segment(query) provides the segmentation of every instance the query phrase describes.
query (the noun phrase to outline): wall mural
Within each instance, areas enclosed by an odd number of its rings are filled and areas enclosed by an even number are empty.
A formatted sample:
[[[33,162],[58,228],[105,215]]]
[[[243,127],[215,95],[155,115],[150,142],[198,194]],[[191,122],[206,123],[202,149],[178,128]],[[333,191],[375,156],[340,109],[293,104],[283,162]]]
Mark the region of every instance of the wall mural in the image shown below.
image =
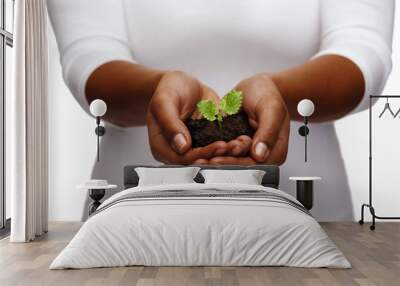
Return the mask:
[[[366,108],[368,100],[366,95],[380,93],[390,72],[393,19],[388,20],[393,13],[393,3],[389,1],[350,1],[296,1],[296,9],[287,9],[293,5],[291,0],[246,2],[240,1],[116,1],[98,0],[94,1],[65,0],[61,1],[48,1],[48,10],[60,53],[64,80],[73,95],[87,113],[91,103],[99,98],[107,104],[107,112],[101,115],[101,124],[105,126],[98,155],[100,159],[94,166],[93,177],[106,179],[118,185],[122,185],[122,168],[127,165],[140,163],[242,165],[264,164],[281,165],[281,188],[293,193],[294,186],[288,176],[317,176],[322,178],[318,186],[322,190],[315,198],[313,213],[320,220],[349,220],[354,218],[348,180],[335,131],[333,121]],[[297,104],[308,98],[313,104],[305,111]],[[304,154],[305,141],[308,147],[306,159]]]

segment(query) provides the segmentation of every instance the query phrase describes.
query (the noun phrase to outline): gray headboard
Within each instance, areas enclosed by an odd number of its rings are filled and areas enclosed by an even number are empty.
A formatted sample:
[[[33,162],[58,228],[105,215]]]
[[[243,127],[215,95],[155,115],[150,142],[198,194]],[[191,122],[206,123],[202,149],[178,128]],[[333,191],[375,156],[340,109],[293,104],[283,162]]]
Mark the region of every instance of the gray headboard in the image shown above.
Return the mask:
[[[237,170],[241,170],[254,169],[267,171],[263,178],[262,183],[263,186],[270,187],[278,189],[279,185],[279,177],[280,179],[279,171],[279,167],[272,165],[259,165],[247,166],[225,165],[216,166],[214,165],[198,165],[202,169],[214,169]],[[160,168],[177,167],[184,167],[186,166],[170,165],[161,165],[157,166],[145,165],[129,165],[124,167],[124,187],[125,189],[137,186],[139,179],[137,174],[135,170],[136,167],[156,167]],[[204,179],[200,173],[196,176],[195,181],[199,183],[203,183]]]

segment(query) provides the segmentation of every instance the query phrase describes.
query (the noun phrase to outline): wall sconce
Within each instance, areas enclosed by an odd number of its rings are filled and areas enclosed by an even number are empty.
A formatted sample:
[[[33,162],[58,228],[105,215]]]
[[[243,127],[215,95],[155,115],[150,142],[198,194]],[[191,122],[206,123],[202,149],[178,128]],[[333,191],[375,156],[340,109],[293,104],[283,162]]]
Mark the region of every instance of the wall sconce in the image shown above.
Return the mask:
[[[90,104],[90,112],[96,119],[96,123],[97,127],[95,128],[95,132],[97,136],[97,161],[98,163],[100,159],[99,144],[99,138],[105,134],[106,130],[104,126],[100,125],[100,118],[105,114],[107,110],[107,106],[105,102],[104,101],[100,99],[95,99],[97,100],[93,100]]]
[[[303,99],[298,103],[297,110],[300,115],[304,118],[304,125],[299,128],[298,131],[299,135],[303,136],[305,139],[305,162],[307,162],[307,137],[310,131],[309,132],[308,123],[308,119],[314,112],[314,105],[312,101],[308,99]]]

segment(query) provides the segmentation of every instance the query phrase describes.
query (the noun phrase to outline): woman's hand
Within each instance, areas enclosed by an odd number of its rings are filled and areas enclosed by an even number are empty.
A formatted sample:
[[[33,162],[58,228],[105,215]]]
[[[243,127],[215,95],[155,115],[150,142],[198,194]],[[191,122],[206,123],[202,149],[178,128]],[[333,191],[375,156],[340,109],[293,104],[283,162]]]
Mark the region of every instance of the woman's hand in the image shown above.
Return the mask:
[[[259,163],[280,165],[285,162],[287,156],[290,124],[290,116],[285,103],[281,94],[274,82],[268,75],[260,74],[244,80],[239,83],[234,89],[242,91],[244,96],[243,107],[249,118],[249,123],[256,131],[253,137],[249,150],[250,156],[246,157],[220,156],[211,159],[206,163],[215,164],[254,164]]]
[[[204,147],[196,148],[191,148],[192,142],[190,134],[184,122],[190,117],[197,118],[200,116],[196,110],[196,104],[201,100],[206,99],[210,99],[218,103],[219,99],[218,95],[210,88],[201,83],[196,79],[182,72],[167,72],[162,77],[151,99],[147,115],[147,121],[149,136],[150,147],[153,155],[156,159],[165,163],[176,164],[186,164],[201,163],[213,157],[229,154],[244,154],[243,150],[247,151],[249,143],[242,143],[242,141],[234,140],[228,143],[222,141],[218,141]]]

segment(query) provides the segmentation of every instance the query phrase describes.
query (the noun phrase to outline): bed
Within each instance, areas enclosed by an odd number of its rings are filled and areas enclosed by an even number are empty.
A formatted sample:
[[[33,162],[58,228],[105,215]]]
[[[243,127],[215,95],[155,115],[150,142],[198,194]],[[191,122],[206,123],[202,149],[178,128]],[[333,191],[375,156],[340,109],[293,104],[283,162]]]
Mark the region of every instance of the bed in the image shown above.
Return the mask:
[[[205,183],[202,175],[198,174],[195,179],[196,183],[142,186],[138,186],[139,178],[136,170],[137,165],[125,167],[124,172],[125,189],[104,201],[97,210],[84,224],[72,240],[50,265],[50,269],[112,267],[136,265],[153,266],[276,266],[309,267],[350,268],[349,262],[307,210],[294,198],[279,189],[279,168],[275,166],[201,166],[202,169],[246,170],[253,169],[266,171],[260,185]],[[160,168],[171,168],[171,166],[160,166]]]

